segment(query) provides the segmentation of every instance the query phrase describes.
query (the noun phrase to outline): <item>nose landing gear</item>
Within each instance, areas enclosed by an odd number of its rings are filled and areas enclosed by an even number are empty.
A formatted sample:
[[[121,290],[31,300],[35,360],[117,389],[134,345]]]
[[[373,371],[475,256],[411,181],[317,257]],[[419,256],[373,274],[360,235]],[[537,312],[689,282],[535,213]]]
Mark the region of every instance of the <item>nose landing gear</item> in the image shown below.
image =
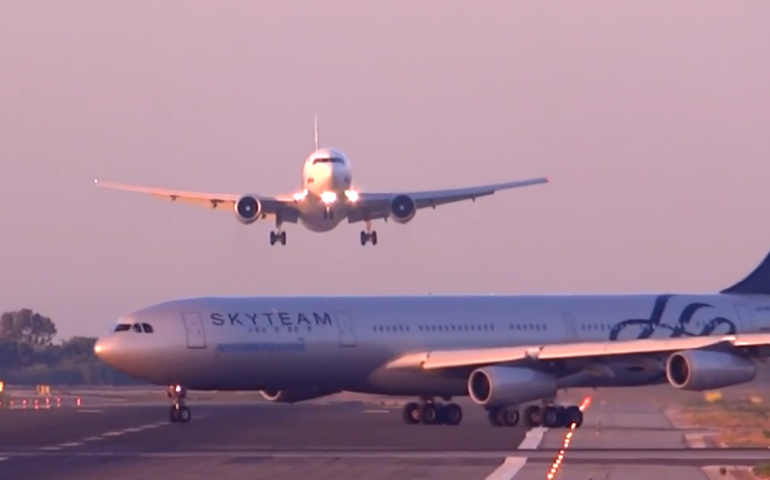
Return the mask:
[[[173,404],[170,409],[169,416],[170,423],[188,423],[191,419],[191,409],[185,405],[186,389],[179,385],[169,386],[167,392],[167,396],[173,400]]]

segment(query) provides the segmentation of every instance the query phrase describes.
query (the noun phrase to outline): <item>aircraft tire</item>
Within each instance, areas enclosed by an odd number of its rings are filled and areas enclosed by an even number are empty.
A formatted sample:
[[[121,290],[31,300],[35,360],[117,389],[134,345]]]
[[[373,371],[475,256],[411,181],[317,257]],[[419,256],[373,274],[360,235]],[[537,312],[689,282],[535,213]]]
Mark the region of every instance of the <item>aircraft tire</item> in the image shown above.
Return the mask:
[[[501,425],[508,427],[513,427],[517,426],[520,420],[520,412],[516,409],[509,409],[505,408],[501,410],[499,414],[498,414]]]
[[[543,413],[541,407],[538,405],[529,405],[525,410],[525,422],[526,426],[532,428],[541,426],[543,419]]]
[[[192,417],[190,408],[186,406],[181,406],[178,410],[179,422],[182,423],[188,423],[191,419]]]
[[[420,423],[420,405],[415,402],[409,402],[403,407],[402,414],[402,420],[407,424],[412,425]]]
[[[583,413],[578,406],[572,405],[573,406],[566,407],[564,412],[565,424],[566,427],[570,427],[574,423],[576,428],[581,428],[583,421]]]
[[[565,426],[565,416],[563,407],[548,406],[543,409],[542,414],[542,425],[548,428],[559,428]]]
[[[503,409],[498,407],[494,407],[496,408],[491,408],[487,410],[487,414],[488,420],[491,425],[496,427],[503,426],[503,424],[500,419],[501,413]]]
[[[437,424],[440,420],[440,410],[438,406],[434,404],[430,403],[426,403],[420,406],[420,420],[422,424],[428,425]]]
[[[446,425],[455,426],[460,424],[463,418],[463,414],[462,410],[460,406],[454,403],[450,403],[442,407],[442,414],[443,420]]]

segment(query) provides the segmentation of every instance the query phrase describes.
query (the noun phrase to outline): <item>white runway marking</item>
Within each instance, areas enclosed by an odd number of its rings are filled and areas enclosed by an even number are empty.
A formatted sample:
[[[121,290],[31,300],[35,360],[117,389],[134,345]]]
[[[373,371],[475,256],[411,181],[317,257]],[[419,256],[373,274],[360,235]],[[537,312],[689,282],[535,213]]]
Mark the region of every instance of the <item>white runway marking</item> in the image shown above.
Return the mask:
[[[59,446],[54,446],[50,447],[41,447],[40,450],[49,451],[56,451],[61,450],[61,447]]]
[[[83,440],[84,442],[97,441],[102,440],[105,438],[101,436],[91,436],[93,437],[89,437]]]
[[[512,480],[525,465],[527,461],[527,456],[508,456],[500,466],[484,479],[487,480]],[[518,448],[520,450],[535,450],[543,440],[545,432],[549,429],[541,427],[529,429]]]
[[[391,412],[388,410],[363,410],[363,413],[384,413],[386,414]]]
[[[87,409],[81,409],[76,411],[78,412],[76,413],[101,413],[105,410]]]
[[[115,431],[113,432],[109,432],[102,434],[102,436],[107,437],[119,436],[124,434],[126,432],[122,431]]]
[[[8,457],[0,457],[0,462],[8,459]]]
[[[58,446],[62,447],[76,447],[82,445],[82,443],[80,442],[70,442],[66,443],[63,443]]]

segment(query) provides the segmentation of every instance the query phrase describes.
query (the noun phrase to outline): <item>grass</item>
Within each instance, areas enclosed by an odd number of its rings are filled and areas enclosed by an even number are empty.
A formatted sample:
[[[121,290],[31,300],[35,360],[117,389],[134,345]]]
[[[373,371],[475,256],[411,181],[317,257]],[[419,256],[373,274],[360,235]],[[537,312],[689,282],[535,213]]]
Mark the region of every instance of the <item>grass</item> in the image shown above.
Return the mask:
[[[688,423],[719,431],[718,439],[729,447],[763,447],[770,447],[770,406],[755,396],[743,399],[719,400],[691,406],[681,412]]]
[[[753,473],[759,478],[770,479],[770,462],[762,462],[756,466],[752,469]]]

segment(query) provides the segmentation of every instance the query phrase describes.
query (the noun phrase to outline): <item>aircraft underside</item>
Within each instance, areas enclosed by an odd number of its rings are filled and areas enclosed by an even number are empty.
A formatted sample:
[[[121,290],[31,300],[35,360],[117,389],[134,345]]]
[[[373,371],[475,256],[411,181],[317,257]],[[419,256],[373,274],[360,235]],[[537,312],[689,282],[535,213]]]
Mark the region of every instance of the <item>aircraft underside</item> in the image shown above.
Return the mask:
[[[677,389],[703,391],[735,385],[752,381],[756,373],[756,365],[749,359],[722,352],[692,351],[674,354],[662,369],[653,366],[646,370],[634,368],[632,364],[620,363],[605,365],[606,370],[578,370],[559,376],[540,370],[524,367],[492,365],[476,369],[465,378],[465,390],[458,389],[455,376],[447,377],[447,389],[443,394],[436,389],[439,383],[426,383],[427,390],[422,393],[412,384],[404,385],[391,384],[391,389],[329,387],[310,390],[261,390],[262,397],[271,402],[292,404],[319,398],[345,391],[394,396],[416,396],[420,400],[407,402],[402,409],[402,422],[411,425],[459,425],[463,418],[463,410],[458,404],[450,402],[453,397],[469,396],[473,402],[486,410],[490,424],[494,426],[516,426],[557,428],[580,427],[583,422],[582,409],[576,405],[557,405],[556,400],[559,390],[567,388],[605,388],[654,385],[667,382]],[[186,387],[173,386],[168,388],[168,396],[174,400],[170,415],[171,422],[187,422],[191,419],[190,409],[185,404]]]

